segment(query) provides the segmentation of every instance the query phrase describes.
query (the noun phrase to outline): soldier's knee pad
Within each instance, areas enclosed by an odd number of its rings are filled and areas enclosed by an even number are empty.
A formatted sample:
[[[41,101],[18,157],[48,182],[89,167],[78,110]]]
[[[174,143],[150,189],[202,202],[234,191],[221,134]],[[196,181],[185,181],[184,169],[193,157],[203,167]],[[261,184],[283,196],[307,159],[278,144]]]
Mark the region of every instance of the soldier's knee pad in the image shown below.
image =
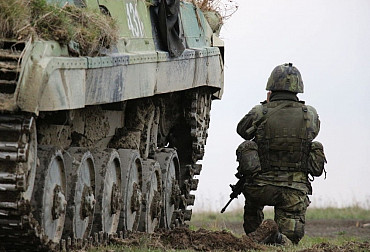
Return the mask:
[[[284,230],[280,231],[287,236],[294,244],[298,244],[301,239],[303,238],[304,234],[304,223],[300,220],[294,219],[290,220],[292,221],[294,228],[292,229],[287,230],[283,231]]]

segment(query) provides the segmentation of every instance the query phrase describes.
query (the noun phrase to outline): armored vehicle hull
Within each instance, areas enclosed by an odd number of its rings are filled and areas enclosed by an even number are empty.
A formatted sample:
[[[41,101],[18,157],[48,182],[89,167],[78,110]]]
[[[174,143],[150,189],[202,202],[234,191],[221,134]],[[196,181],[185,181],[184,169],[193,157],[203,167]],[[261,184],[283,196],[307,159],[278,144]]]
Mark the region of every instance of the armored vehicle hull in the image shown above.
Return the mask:
[[[74,54],[69,47],[54,41],[33,38],[26,41],[3,39],[0,44],[0,247],[9,250],[32,250],[44,248],[51,249],[91,242],[92,236],[97,242],[104,234],[111,235],[128,231],[154,232],[158,228],[170,228],[181,225],[191,218],[191,208],[195,199],[191,191],[197,189],[198,181],[194,176],[199,174],[202,166],[196,162],[202,159],[206,142],[212,100],[221,98],[223,87],[223,74],[222,45],[200,10],[190,2],[179,2],[179,11],[174,13],[178,32],[177,43],[167,35],[168,41],[161,40],[161,25],[157,21],[161,15],[161,4],[166,7],[164,3],[149,3],[143,0],[75,1],[81,8],[100,9],[117,21],[119,36],[117,44],[93,57]]]

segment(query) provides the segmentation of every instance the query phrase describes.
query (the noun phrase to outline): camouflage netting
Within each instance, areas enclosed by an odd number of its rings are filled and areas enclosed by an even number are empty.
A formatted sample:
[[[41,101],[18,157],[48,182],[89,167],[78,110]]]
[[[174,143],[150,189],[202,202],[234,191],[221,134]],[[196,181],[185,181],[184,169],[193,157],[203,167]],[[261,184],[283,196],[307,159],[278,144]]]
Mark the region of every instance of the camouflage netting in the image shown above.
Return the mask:
[[[238,9],[238,5],[235,0],[185,0],[191,2],[198,6],[199,10],[200,8],[204,14],[214,33],[218,35],[225,20],[231,17]]]
[[[229,18],[237,11],[238,7],[236,0],[185,0],[191,2],[192,2],[198,6],[203,12],[216,12],[221,16],[222,20],[225,20]]]
[[[102,48],[108,48],[116,43],[118,39],[117,27],[113,19],[97,11],[81,8],[71,5],[67,5],[60,7],[48,4],[45,0],[0,0],[0,39],[7,39],[26,40],[31,37],[37,39],[50,40],[54,40],[58,42],[62,45],[67,45],[72,41],[78,43],[79,47],[79,54],[86,56],[97,56]]]

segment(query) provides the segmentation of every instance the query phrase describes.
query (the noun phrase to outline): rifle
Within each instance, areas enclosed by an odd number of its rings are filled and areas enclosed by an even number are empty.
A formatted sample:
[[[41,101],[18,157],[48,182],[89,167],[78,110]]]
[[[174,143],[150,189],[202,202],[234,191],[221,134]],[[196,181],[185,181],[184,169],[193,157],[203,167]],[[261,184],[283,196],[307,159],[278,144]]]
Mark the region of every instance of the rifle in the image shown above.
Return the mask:
[[[221,211],[221,213],[223,213],[231,202],[241,194],[245,183],[246,181],[246,177],[240,177],[236,176],[239,178],[238,182],[234,185],[230,184],[231,190],[232,188],[232,193],[230,195],[230,199],[225,206]]]

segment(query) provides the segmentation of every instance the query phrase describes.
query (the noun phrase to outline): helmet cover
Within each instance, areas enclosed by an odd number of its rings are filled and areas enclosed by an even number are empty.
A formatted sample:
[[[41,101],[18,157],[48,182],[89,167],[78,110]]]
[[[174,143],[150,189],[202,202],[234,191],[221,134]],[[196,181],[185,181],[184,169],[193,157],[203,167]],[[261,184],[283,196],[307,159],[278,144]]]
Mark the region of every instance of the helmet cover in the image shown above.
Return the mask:
[[[300,73],[298,69],[291,63],[285,63],[285,64],[275,67],[270,76],[267,83],[266,90],[273,91],[288,91],[296,93],[303,93],[304,88],[302,78]]]

